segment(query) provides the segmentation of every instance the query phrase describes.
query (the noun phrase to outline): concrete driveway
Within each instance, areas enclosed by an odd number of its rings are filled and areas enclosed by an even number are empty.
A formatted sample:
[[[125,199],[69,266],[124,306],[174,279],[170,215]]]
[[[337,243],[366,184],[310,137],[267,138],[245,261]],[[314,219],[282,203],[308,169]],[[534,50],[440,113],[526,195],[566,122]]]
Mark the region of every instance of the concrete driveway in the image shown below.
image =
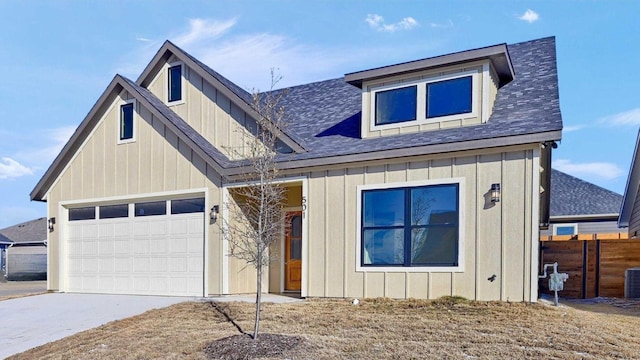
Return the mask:
[[[106,323],[136,315],[155,308],[160,308],[181,302],[195,300],[200,298],[117,295],[51,293],[0,301],[0,359],[19,353],[40,345],[72,335],[76,333],[96,327]]]

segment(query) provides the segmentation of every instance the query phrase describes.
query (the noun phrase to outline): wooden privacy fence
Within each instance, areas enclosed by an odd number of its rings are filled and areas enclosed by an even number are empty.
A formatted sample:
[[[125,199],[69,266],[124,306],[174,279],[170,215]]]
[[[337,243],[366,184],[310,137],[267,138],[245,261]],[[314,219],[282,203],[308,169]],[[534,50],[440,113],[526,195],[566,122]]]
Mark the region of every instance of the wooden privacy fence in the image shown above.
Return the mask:
[[[612,234],[582,234],[571,236],[541,236],[540,261],[540,273],[544,264],[558,262],[558,273],[568,273],[569,277],[559,295],[566,298],[624,297],[625,270],[634,267],[640,267],[640,239],[629,239],[627,233],[616,233]],[[539,287],[541,292],[552,294],[548,289],[548,278],[540,279]]]

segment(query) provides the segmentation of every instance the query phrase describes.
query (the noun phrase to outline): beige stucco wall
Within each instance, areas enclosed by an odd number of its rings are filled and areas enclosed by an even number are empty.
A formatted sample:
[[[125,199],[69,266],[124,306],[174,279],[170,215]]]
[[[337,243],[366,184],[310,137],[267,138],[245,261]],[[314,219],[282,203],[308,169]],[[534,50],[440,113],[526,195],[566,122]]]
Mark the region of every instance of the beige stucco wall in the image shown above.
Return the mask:
[[[409,74],[399,75],[386,78],[382,81],[376,80],[363,82],[362,101],[362,137],[367,138],[385,136],[463,126],[478,124],[483,121],[483,110],[490,115],[497,92],[496,77],[489,60],[472,62],[467,64],[420,71]],[[408,122],[386,125],[384,129],[374,129],[372,125],[372,104],[375,100],[372,91],[381,86],[393,86],[407,84],[422,80],[426,80],[449,75],[455,75],[469,71],[478,72],[477,79],[474,83],[474,94],[477,105],[477,111],[474,116],[465,116],[452,119],[448,117],[430,119],[416,122],[412,121]]]
[[[446,295],[459,295],[469,299],[527,301],[531,299],[532,278],[531,253],[533,238],[537,242],[537,228],[532,229],[532,218],[538,221],[532,200],[534,177],[538,176],[535,146],[520,146],[493,152],[462,153],[446,156],[425,156],[389,164],[378,164],[312,172],[309,178],[308,198],[308,297],[349,297],[436,298]],[[449,178],[464,178],[464,227],[464,272],[385,272],[370,270],[362,272],[356,271],[356,243],[359,231],[355,219],[360,216],[357,207],[357,186]],[[493,207],[486,197],[492,183],[500,183],[502,187],[502,200]],[[497,279],[493,282],[486,280],[494,274]]]
[[[83,203],[92,205],[111,202],[122,203],[118,199],[124,197],[138,197],[142,199],[153,195],[187,191],[194,189],[207,189],[207,209],[221,202],[221,177],[183,142],[138,102],[136,106],[135,124],[135,141],[118,145],[119,129],[119,105],[130,96],[124,91],[108,110],[48,192],[47,201],[49,216],[58,219],[54,231],[49,234],[49,290],[60,290],[60,243],[67,215],[60,203],[76,202],[70,206],[79,206]],[[207,283],[209,294],[220,294],[222,290],[221,245],[218,225],[207,223],[206,228],[208,246]]]

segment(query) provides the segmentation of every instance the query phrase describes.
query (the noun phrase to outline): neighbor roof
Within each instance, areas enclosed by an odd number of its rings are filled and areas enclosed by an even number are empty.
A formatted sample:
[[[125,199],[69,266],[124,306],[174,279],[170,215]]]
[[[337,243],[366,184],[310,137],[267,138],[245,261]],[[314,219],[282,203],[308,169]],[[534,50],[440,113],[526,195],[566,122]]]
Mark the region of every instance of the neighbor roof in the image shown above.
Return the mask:
[[[551,192],[550,211],[551,217],[564,217],[568,216],[572,217],[594,215],[617,215],[619,212],[623,196],[612,191],[603,188],[560,171],[552,168],[551,175]]]
[[[361,107],[361,91],[340,78],[277,90],[277,94],[283,94],[279,104],[284,107],[289,125],[282,133],[281,140],[293,149],[294,153],[280,155],[277,159],[283,169],[295,169],[321,165],[403,157],[419,154],[429,154],[559,140],[561,136],[562,122],[559,104],[555,46],[555,38],[551,37],[506,46],[516,78],[499,89],[495,100],[492,114],[485,124],[365,139],[360,137]],[[136,82],[117,75],[85,118],[64,148],[31,193],[32,199],[42,200],[51,185],[96,123],[99,116],[123,88],[131,92],[134,97],[148,106],[198,154],[224,177],[242,174],[247,161],[232,161],[149,91],[145,87],[153,76],[173,54],[253,116],[258,114],[251,107],[248,93],[167,40]]]
[[[43,242],[47,240],[47,225],[46,218],[40,218],[29,221],[5,228],[0,230],[0,235],[4,237],[12,242],[17,244],[22,243],[30,243]]]

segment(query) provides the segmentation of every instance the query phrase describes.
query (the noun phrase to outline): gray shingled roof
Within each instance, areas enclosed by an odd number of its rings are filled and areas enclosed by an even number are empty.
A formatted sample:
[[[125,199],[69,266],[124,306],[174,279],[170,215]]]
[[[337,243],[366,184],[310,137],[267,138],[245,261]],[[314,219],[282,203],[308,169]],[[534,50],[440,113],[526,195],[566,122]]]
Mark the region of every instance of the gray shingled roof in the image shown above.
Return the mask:
[[[47,240],[47,223],[46,218],[40,218],[2,229],[0,229],[0,234],[14,243],[35,242],[39,242]]]
[[[309,150],[304,153],[282,155],[278,161],[299,160],[391,150],[429,145],[452,143],[558,131],[563,128],[559,104],[555,46],[555,38],[550,37],[507,46],[516,75],[515,80],[499,89],[492,114],[487,123],[473,126],[365,139],[360,138],[361,106],[361,91],[340,78],[281,89],[275,92],[285,92],[279,104],[285,108],[289,125],[287,132],[293,137],[301,140],[301,144]],[[190,136],[225,167],[242,165],[243,161],[231,161],[223,154],[216,150],[203,138],[161,102],[157,100],[152,102],[170,119],[175,118],[176,123],[185,123],[181,127],[185,133]],[[249,95],[222,76],[195,59],[190,57],[244,99]],[[155,98],[149,91],[144,97]]]
[[[360,139],[361,105],[361,90],[348,84],[341,78],[297,86],[281,90],[286,92],[280,103],[284,108],[289,117],[290,126],[289,130],[295,132],[303,141],[309,152],[295,155],[293,159],[304,159],[371,152],[438,144],[470,141],[562,130],[562,122],[559,103],[555,47],[555,38],[551,37],[515,44],[507,46],[516,74],[516,79],[499,90],[491,117],[485,124],[440,130],[367,139]]]
[[[551,190],[550,213],[551,217],[605,214],[618,214],[622,201],[622,195],[616,193],[554,169],[551,170]]]

